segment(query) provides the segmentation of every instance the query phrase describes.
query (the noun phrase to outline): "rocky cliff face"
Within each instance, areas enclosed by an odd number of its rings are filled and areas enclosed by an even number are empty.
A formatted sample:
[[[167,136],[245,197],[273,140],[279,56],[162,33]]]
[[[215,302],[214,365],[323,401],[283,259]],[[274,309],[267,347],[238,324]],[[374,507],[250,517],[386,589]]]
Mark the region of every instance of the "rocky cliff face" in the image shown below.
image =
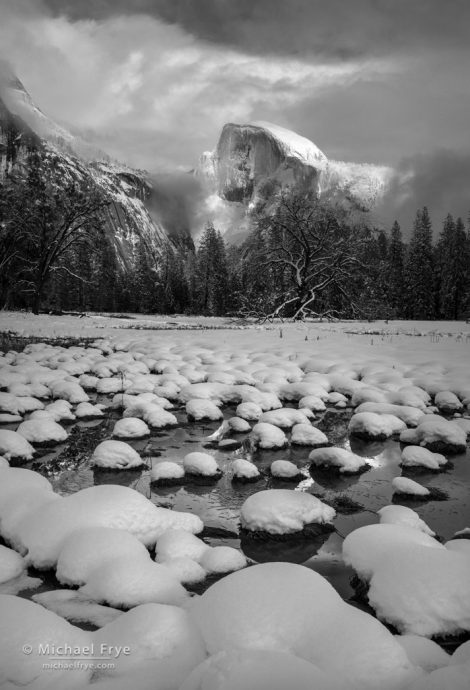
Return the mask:
[[[4,65],[0,65],[0,179],[17,166],[26,164],[28,151],[32,149],[40,150],[44,155],[53,157],[62,170],[65,178],[86,178],[92,181],[110,197],[111,203],[106,213],[106,231],[110,242],[115,249],[117,264],[124,271],[132,266],[139,242],[144,242],[149,252],[159,254],[166,246],[192,250],[193,244],[188,227],[184,227],[181,222],[167,232],[162,222],[165,210],[164,205],[156,203],[158,195],[146,173],[118,164],[87,142],[75,136],[43,114],[35,105],[21,83]]]
[[[365,209],[372,209],[383,196],[392,174],[391,169],[374,165],[349,163],[330,160],[313,142],[279,126],[263,122],[256,122],[248,125],[226,124],[223,128],[215,151],[203,154],[196,172],[205,183],[208,190],[206,204],[208,208],[214,208],[227,233],[238,235],[239,230],[249,226],[249,217],[255,211],[269,211],[275,202],[276,195],[283,190],[290,189],[302,192],[311,190],[319,194],[327,194],[337,199],[346,199]]]

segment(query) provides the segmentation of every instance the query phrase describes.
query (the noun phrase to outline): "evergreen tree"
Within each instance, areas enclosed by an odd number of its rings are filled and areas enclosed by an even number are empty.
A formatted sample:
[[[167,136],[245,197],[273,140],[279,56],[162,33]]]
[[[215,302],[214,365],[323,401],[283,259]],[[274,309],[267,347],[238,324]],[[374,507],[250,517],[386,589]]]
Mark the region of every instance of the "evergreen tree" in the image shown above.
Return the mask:
[[[437,247],[438,261],[439,301],[439,315],[446,319],[459,319],[465,300],[465,293],[467,288],[469,277],[467,269],[467,238],[463,221],[459,217],[455,223],[453,218],[450,214],[446,217]]]
[[[417,211],[405,267],[405,303],[406,317],[414,319],[432,319],[435,314],[433,292],[434,294],[433,268],[434,270],[432,239],[432,227],[427,208]]]
[[[396,220],[392,226],[387,263],[387,277],[389,289],[388,290],[389,302],[395,316],[401,316],[403,311],[404,279],[404,269],[405,249],[400,226]]]
[[[209,315],[221,315],[225,313],[227,308],[228,274],[225,244],[221,235],[217,232],[212,224],[208,224],[202,236],[196,255],[195,275],[193,303],[197,312]]]

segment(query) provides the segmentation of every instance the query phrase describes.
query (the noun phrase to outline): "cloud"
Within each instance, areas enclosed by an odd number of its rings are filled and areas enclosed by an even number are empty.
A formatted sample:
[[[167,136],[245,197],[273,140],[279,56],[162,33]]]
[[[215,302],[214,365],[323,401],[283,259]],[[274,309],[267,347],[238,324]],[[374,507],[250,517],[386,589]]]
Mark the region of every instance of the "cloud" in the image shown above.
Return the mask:
[[[399,220],[405,237],[409,238],[416,211],[424,206],[428,207],[433,223],[435,236],[439,233],[446,215],[450,213],[456,217],[461,216],[465,221],[470,214],[470,150],[458,152],[444,149],[438,149],[434,151],[405,158],[400,162],[388,193],[381,207],[376,211],[376,215],[382,218],[389,227],[395,218]]]
[[[113,155],[137,166],[155,169],[167,167],[192,167],[203,150],[214,146],[221,127],[226,121],[244,122],[254,119],[280,120],[286,107],[300,107],[306,100],[330,87],[345,87],[353,83],[396,71],[397,64],[381,59],[353,60],[342,63],[323,62],[295,57],[257,55],[200,41],[177,25],[167,25],[161,20],[142,15],[112,16],[104,20],[84,19],[73,21],[66,17],[31,12],[31,6],[23,1],[21,13],[9,11],[9,20],[0,27],[0,44],[34,99],[48,114],[77,128],[92,131],[97,144]]]
[[[397,0],[291,0],[163,0],[46,0],[48,7],[57,14],[63,13],[74,19],[99,18],[144,13],[180,26],[193,35],[205,40],[255,53],[313,54],[339,60],[368,55],[384,55],[429,48],[434,51],[468,45],[468,26],[470,22],[470,6],[467,0]]]

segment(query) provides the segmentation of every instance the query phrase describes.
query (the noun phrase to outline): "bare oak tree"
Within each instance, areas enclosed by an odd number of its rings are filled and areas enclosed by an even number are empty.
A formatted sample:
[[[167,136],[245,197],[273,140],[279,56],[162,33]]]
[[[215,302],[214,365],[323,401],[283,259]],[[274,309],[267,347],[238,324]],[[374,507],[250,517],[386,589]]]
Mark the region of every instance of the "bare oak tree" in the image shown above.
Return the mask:
[[[317,305],[319,298],[335,289],[354,311],[354,301],[349,289],[356,273],[366,268],[361,259],[361,250],[367,228],[360,216],[354,219],[352,210],[319,199],[312,195],[307,196],[283,194],[273,216],[261,218],[258,223],[258,231],[262,244],[257,259],[258,270],[271,272],[274,300],[266,305],[263,315],[264,319],[284,318],[303,319],[308,316],[327,316],[336,313],[333,307],[323,305],[320,311]]]

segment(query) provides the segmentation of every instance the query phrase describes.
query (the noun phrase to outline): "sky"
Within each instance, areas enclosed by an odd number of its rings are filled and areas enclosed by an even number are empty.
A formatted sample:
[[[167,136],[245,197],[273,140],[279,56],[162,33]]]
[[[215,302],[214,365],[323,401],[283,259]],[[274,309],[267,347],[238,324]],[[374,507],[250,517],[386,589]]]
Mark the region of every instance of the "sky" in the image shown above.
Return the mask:
[[[129,164],[155,172],[193,169],[202,151],[214,149],[223,123],[267,120],[291,129],[314,141],[329,158],[390,165],[397,170],[393,198],[383,206],[387,222],[394,215],[409,225],[416,209],[427,203],[438,227],[447,211],[467,216],[470,209],[470,144],[468,117],[470,110],[470,2],[466,0],[201,0],[0,0],[0,51],[13,67],[38,106],[51,117],[88,135],[106,151]]]

